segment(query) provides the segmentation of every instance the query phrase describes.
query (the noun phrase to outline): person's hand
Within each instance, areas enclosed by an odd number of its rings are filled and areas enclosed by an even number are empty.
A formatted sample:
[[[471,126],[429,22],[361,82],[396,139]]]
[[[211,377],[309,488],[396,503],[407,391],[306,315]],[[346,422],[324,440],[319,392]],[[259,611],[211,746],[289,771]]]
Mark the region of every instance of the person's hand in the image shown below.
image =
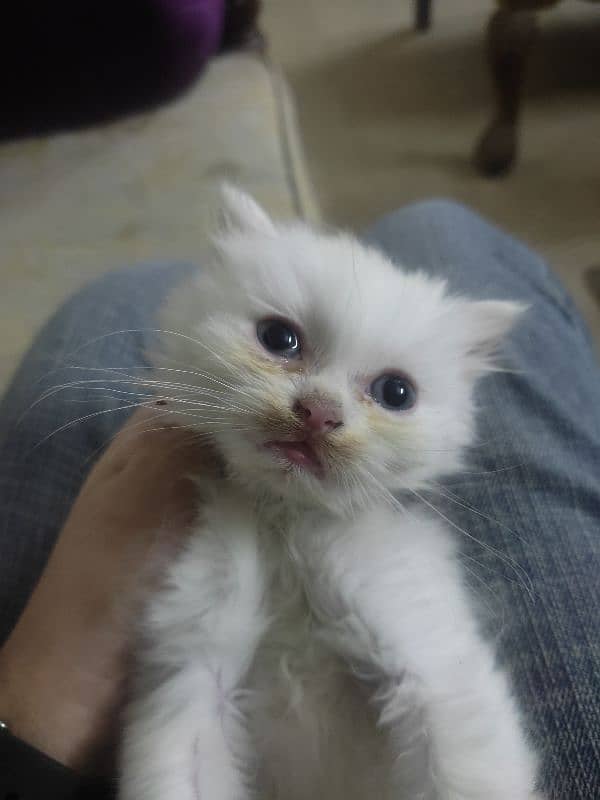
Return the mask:
[[[191,525],[197,500],[190,474],[198,474],[205,455],[188,430],[168,426],[158,431],[157,411],[141,411],[134,415],[94,467],[75,502],[44,571],[18,623],[0,653],[0,720],[6,721],[13,734],[66,765],[78,769],[90,769],[114,734],[122,697],[134,621],[144,597],[144,588],[153,584]]]

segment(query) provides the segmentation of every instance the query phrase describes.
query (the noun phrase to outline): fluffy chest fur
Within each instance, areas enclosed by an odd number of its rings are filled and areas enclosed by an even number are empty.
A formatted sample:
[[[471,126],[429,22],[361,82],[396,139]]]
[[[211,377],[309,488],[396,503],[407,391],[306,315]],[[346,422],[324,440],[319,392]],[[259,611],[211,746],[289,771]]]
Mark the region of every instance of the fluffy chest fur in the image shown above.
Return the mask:
[[[248,693],[241,705],[245,713],[256,760],[255,785],[266,800],[285,797],[289,800],[303,800],[316,797],[359,799],[376,796],[384,800],[388,797],[393,756],[385,737],[378,726],[378,712],[367,689],[348,665],[327,643],[327,631],[311,607],[304,581],[304,565],[293,547],[293,522],[289,521],[291,529],[274,531],[267,523],[263,532],[264,556],[269,572],[265,596],[266,627],[245,682]]]
[[[435,635],[448,637],[468,623],[458,618],[421,631],[421,619],[413,611],[424,603],[460,606],[460,599],[440,590],[440,579],[452,574],[451,545],[437,525],[417,514],[403,529],[399,516],[388,509],[377,514],[362,514],[349,523],[326,512],[295,509],[284,503],[258,503],[246,494],[221,485],[206,504],[195,535],[173,570],[166,591],[155,599],[148,621],[157,647],[146,653],[146,661],[182,658],[186,650],[191,671],[204,671],[207,658],[217,688],[209,703],[215,708],[215,723],[224,731],[234,762],[240,765],[246,793],[270,800],[308,800],[318,796],[334,800],[362,800],[373,797],[397,800],[399,788],[408,793],[429,785],[428,758],[410,652]],[[407,641],[394,656],[376,633],[369,630],[361,609],[370,605],[384,627],[393,616]],[[402,697],[394,699],[395,736],[407,760],[398,775],[399,752],[389,739],[389,685],[381,683],[379,671],[391,656],[397,660],[390,680]],[[226,666],[215,656],[223,647],[229,654]],[[207,766],[201,762],[194,767],[201,773]],[[190,695],[191,708],[199,698]],[[421,529],[421,543],[413,538]]]

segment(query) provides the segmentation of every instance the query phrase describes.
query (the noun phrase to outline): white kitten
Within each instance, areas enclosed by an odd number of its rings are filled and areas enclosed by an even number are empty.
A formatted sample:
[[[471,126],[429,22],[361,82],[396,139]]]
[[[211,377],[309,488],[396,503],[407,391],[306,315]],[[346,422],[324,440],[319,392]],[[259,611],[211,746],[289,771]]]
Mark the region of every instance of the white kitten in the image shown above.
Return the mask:
[[[215,258],[191,284],[175,290],[165,309],[161,327],[171,330],[155,358],[159,379],[170,384],[170,406],[184,424],[210,437],[223,461],[222,477],[203,480],[201,512],[189,545],[171,569],[164,589],[152,601],[146,618],[135,695],[129,710],[122,759],[121,800],[476,800],[524,800],[533,796],[535,768],[506,680],[478,632],[454,554],[453,536],[417,502],[401,507],[391,493],[409,497],[433,479],[459,469],[462,453],[473,437],[473,384],[491,365],[491,354],[523,308],[508,302],[475,302],[447,295],[443,282],[395,268],[383,255],[346,235],[319,235],[300,224],[275,225],[250,198],[233,189],[225,189],[226,230],[216,241]]]

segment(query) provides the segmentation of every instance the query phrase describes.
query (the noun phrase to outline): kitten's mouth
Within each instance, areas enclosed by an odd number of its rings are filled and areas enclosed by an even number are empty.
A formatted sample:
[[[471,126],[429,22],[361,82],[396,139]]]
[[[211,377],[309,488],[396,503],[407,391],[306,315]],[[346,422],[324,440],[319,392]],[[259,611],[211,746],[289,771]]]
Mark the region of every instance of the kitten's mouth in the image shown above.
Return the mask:
[[[298,441],[268,441],[264,446],[282,460],[318,475],[322,475],[323,471],[323,466],[313,446],[306,440]]]

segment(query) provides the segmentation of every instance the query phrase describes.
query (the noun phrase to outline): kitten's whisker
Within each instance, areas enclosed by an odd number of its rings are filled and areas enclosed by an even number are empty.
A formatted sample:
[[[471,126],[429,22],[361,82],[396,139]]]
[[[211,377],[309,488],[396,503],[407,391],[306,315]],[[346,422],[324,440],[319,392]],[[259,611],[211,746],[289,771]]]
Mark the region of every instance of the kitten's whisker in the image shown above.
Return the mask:
[[[130,397],[136,397],[141,400],[145,398],[151,398],[143,401],[149,403],[152,407],[162,400],[169,403],[186,406],[190,409],[198,408],[200,410],[213,411],[221,413],[231,411],[233,407],[198,402],[174,397],[167,395],[162,395],[132,392],[124,392],[117,389],[105,389],[97,386],[95,390],[113,392],[100,398],[97,397],[79,400],[70,400],[67,402],[82,403],[96,403],[99,399],[112,400],[124,400]],[[229,422],[230,418],[207,413],[206,417],[196,413],[195,418],[211,421],[218,421]],[[166,409],[164,413],[185,413],[180,409]],[[239,411],[241,410],[233,408],[233,410]]]
[[[235,373],[237,368],[205,343],[179,331],[154,328],[140,328],[138,329],[125,329],[109,332],[94,338],[82,344],[69,354],[66,358],[71,358],[83,348],[107,338],[114,336],[136,333],[147,333],[167,335],[178,337],[197,345],[203,348],[221,363]]]
[[[83,463],[83,466],[87,466],[92,461],[104,450],[123,432],[123,428],[121,428],[105,439],[103,443],[98,447],[87,457]],[[147,419],[143,419],[133,424],[129,419],[127,422],[127,430],[132,431],[141,427],[150,421]],[[165,412],[157,409],[152,418],[154,420],[159,419],[164,416],[166,416]],[[164,430],[170,426],[166,425],[159,429]]]
[[[499,576],[503,580],[512,583],[516,583],[520,585],[520,580],[513,576],[502,573],[495,569],[490,565],[478,560],[473,556],[463,552],[458,553],[458,558],[465,567],[463,562],[467,560],[474,563],[482,570],[488,573]],[[496,593],[492,590],[490,586],[486,583],[492,594],[497,597]]]
[[[113,397],[124,396],[122,397],[133,396],[148,398],[152,398],[155,400],[163,400],[170,402],[184,404],[193,407],[212,409],[222,411],[229,411],[234,410],[240,412],[250,413],[254,410],[233,403],[226,405],[211,403],[163,394],[127,391],[122,389],[106,387],[98,387],[86,387],[87,391],[113,391]],[[94,400],[89,400],[80,402],[91,402]]]
[[[230,421],[229,417],[218,417],[214,415],[209,415],[207,416],[202,414],[189,411],[185,411],[181,409],[174,410],[165,408],[163,413],[173,415],[177,417],[184,416],[189,417],[199,422],[208,423],[229,423]],[[145,405],[145,407],[155,408],[155,404]],[[228,429],[231,426],[227,426]]]
[[[211,374],[203,371],[168,367],[157,367],[150,365],[143,365],[128,367],[89,367],[72,365],[64,368],[67,369],[77,369],[85,371],[90,371],[113,372],[119,373],[127,370],[147,370],[153,372],[160,372],[164,371],[195,376],[209,379],[219,384],[232,391],[241,391],[239,388],[222,380]],[[191,389],[198,388],[193,384],[180,384],[187,386]],[[137,379],[137,376],[128,376],[133,379]]]
[[[156,409],[155,400],[143,402],[134,402],[108,409],[102,409],[80,417],[63,424],[48,434],[32,448],[32,452],[56,435],[74,426],[79,423],[107,414],[137,408],[145,408]],[[169,414],[178,416],[188,416],[198,421],[207,422],[229,422],[229,418],[224,418],[212,416],[206,417],[199,414],[180,409],[176,411],[163,408],[160,413],[165,415]],[[233,426],[226,426],[225,430],[231,430]]]
[[[122,379],[124,378],[114,379],[99,378],[97,379],[84,379],[75,381],[71,381],[50,387],[44,392],[22,413],[17,422],[18,425],[25,415],[41,402],[48,399],[61,391],[68,389],[80,389],[91,388],[89,384],[100,383],[116,383],[120,384],[133,382],[137,384],[137,380],[129,381]]]
[[[399,511],[403,510],[400,505],[396,503],[395,499],[374,477],[368,470],[363,470],[369,483],[371,483],[378,497],[387,505],[391,506],[394,510]],[[371,499],[370,494],[364,485],[361,485],[366,504],[368,504]]]
[[[485,513],[480,511],[473,506],[463,501],[455,494],[441,484],[437,484],[434,480],[430,482],[434,485],[433,490],[442,497],[455,504],[495,524],[499,527],[505,530],[514,536],[522,542],[528,541],[513,529],[499,520]],[[441,489],[446,489],[447,494]]]
[[[172,331],[164,331],[170,334],[181,336],[193,342],[204,349],[214,357],[217,361],[225,366],[235,374],[241,375],[242,371],[215,350],[205,343],[188,336],[184,334]]]
[[[237,427],[226,426],[219,428],[212,429],[205,431],[198,431],[189,429],[190,437],[197,438],[211,438],[217,433],[228,432],[232,431],[239,432],[247,431],[253,429],[246,427]],[[164,430],[171,426],[164,426],[145,429],[141,432],[147,432]]]
[[[534,593],[533,584],[526,570],[516,561],[488,543],[479,539],[462,528],[454,522],[424,497],[417,490],[411,489],[409,491],[423,503],[458,531],[494,555],[507,565],[515,574],[520,580],[532,601],[534,600]]]
[[[223,410],[228,410],[233,409],[238,410],[249,411],[250,409],[235,404],[225,405],[218,405],[214,403],[207,403],[197,400],[152,392],[138,392],[130,391],[116,387],[100,386],[86,386],[84,387],[72,387],[75,388],[81,388],[89,392],[105,391],[113,393],[113,397],[120,396],[135,396],[149,398],[159,399],[168,401],[184,403],[193,406],[212,408]],[[95,398],[89,398],[78,401],[74,399],[73,402],[94,402]],[[171,389],[171,387],[160,387],[159,388]],[[218,396],[219,400],[224,396]]]
[[[70,359],[84,348],[108,338],[115,336],[137,333],[148,333],[168,335],[179,337],[198,345],[203,346],[203,343],[184,333],[176,331],[154,328],[132,328],[128,329],[122,329],[108,332],[100,335],[80,344],[77,348],[65,356],[65,359]]]
[[[252,395],[246,392],[238,386],[227,381],[223,377],[218,377],[208,372],[197,370],[191,373],[195,376],[203,378],[212,382],[230,391],[233,391],[246,396],[252,399]],[[172,369],[170,368],[162,367],[157,369]],[[195,385],[190,385],[191,387]]]
[[[57,434],[72,427],[81,422],[103,415],[140,407],[152,408],[152,405],[147,403],[130,403],[116,408],[99,410],[70,421],[58,427],[48,434],[32,448],[31,452],[33,452]]]
[[[526,466],[526,462],[522,462],[515,464],[491,470],[473,471],[461,470],[461,474],[475,476],[495,475],[495,474],[520,468]],[[449,485],[455,486],[464,483],[460,480],[452,481]]]
[[[200,431],[189,428],[190,441],[197,441],[201,443],[207,440],[214,438],[214,434],[228,431],[245,432],[254,429],[247,427],[238,427],[228,426],[220,429],[216,428],[205,431]],[[172,423],[152,428],[142,428],[142,426],[148,423],[148,420],[144,419],[136,423],[127,422],[129,432],[130,431],[137,428],[141,429],[137,433],[164,431],[173,427]],[[94,460],[97,455],[105,449],[121,434],[122,429],[120,429],[106,439],[104,443],[97,448],[87,457],[83,463],[85,467],[89,462]],[[169,411],[158,411],[152,419],[158,419],[168,416]]]
[[[200,387],[185,384],[171,383],[154,380],[144,380],[133,377],[128,379],[121,377],[113,379],[101,378],[72,381],[49,388],[23,412],[17,421],[17,426],[21,423],[26,414],[30,412],[35,406],[59,392],[69,389],[80,389],[93,390],[92,384],[102,384],[111,383],[125,385],[133,384],[149,388],[177,389],[194,394],[205,394],[216,397],[227,397],[227,393],[218,393],[211,389],[204,390]],[[250,412],[256,411],[254,407],[248,407],[239,405],[239,410]]]
[[[344,471],[342,473],[342,483],[349,502],[350,512],[352,517],[356,517],[357,510],[354,506],[354,493],[352,490],[352,484],[358,490],[362,492],[363,491],[363,487],[355,474]]]
[[[373,474],[373,473],[364,466],[359,469],[368,479],[372,483],[378,494],[386,503],[396,510],[406,515],[407,510],[403,505]]]
[[[472,569],[465,564],[462,564],[462,568],[465,570],[479,583],[489,592],[497,599],[496,593],[491,588],[487,582]],[[468,588],[475,594],[476,594],[480,602],[486,607],[488,611],[493,617],[498,618],[499,616],[498,612],[484,596],[479,592],[477,592],[472,586]]]
[[[241,388],[208,372],[204,371],[185,369],[178,369],[170,367],[154,367],[147,365],[142,365],[131,369],[145,369],[155,372],[164,371],[190,375],[203,378],[227,390],[223,394],[228,396],[232,392],[247,397],[253,409],[256,408],[256,398]],[[201,393],[218,392],[215,388],[211,388],[185,383],[159,381],[151,379],[144,379],[134,375],[126,375],[124,379],[120,373],[115,382],[127,383],[132,382],[148,386],[163,385],[193,393]],[[107,372],[130,369],[131,368],[89,368],[95,371],[103,371]],[[72,366],[68,369],[80,369],[85,370],[88,368],[81,366]],[[52,387],[49,391],[53,394],[60,387]],[[70,385],[75,382],[71,382],[64,385]],[[46,397],[46,392],[41,398]],[[89,382],[94,379],[88,379]]]
[[[486,602],[486,606],[491,611],[492,615],[496,618],[500,617],[501,621],[501,628],[505,626],[506,613],[506,609],[499,599],[497,594],[492,588],[490,584],[473,569],[469,568],[464,562],[466,560],[471,561],[483,570],[495,574],[499,574],[491,566],[484,564],[472,556],[464,553],[458,553],[458,559],[461,563],[461,567],[465,569],[484,586],[494,598],[496,605],[490,608]],[[501,578],[512,582],[516,579],[501,573]],[[501,614],[497,613],[499,607]],[[482,599],[479,593],[478,596]]]

